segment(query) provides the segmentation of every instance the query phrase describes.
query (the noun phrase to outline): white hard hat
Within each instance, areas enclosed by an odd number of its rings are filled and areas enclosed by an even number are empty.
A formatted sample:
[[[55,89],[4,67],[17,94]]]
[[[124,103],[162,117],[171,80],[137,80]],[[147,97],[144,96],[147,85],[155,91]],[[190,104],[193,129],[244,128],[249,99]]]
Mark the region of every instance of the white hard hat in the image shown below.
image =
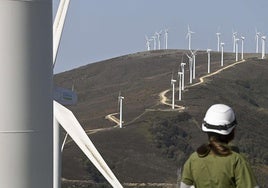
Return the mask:
[[[214,104],[208,109],[205,116],[204,121],[202,124],[202,130],[205,132],[214,132],[223,135],[227,135],[233,130],[237,123],[236,124],[236,120],[234,112],[229,106],[222,104]]]

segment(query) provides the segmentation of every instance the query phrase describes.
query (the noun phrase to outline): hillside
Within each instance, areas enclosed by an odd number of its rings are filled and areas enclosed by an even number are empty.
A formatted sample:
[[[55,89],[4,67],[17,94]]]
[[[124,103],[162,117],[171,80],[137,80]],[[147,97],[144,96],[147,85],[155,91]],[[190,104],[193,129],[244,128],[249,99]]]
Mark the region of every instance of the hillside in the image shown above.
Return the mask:
[[[112,127],[116,125],[104,118],[107,114],[118,112],[117,98],[119,91],[125,97],[123,115],[125,124],[123,129],[116,128],[102,131],[89,135],[89,136],[114,172],[120,182],[131,187],[131,183],[160,183],[175,184],[180,166],[191,152],[201,143],[206,141],[206,136],[200,130],[200,125],[206,109],[213,103],[224,103],[233,107],[237,115],[238,123],[236,138],[234,142],[246,156],[250,159],[261,185],[268,185],[268,149],[267,145],[268,121],[268,92],[267,81],[268,61],[255,58],[253,54],[247,54],[245,62],[238,64],[210,77],[206,78],[204,83],[193,86],[189,86],[189,72],[187,56],[183,55],[186,51],[174,50],[158,50],[156,51],[142,52],[112,59],[92,64],[59,74],[54,77],[55,85],[68,88],[74,83],[79,103],[75,106],[69,107],[86,130]],[[103,182],[94,169],[70,138],[63,152],[63,177],[72,180],[92,180],[96,182]],[[176,101],[176,105],[184,105],[185,109],[182,113],[176,110],[166,111],[171,107],[160,104],[159,93],[167,89],[171,89],[170,80],[173,73],[175,79],[183,57],[183,62],[187,63],[185,67],[185,77],[186,89],[183,93],[181,101]],[[200,77],[207,75],[207,53],[200,51],[196,57],[196,78],[193,84],[198,83]],[[220,54],[212,51],[211,58],[211,73],[220,69]],[[233,64],[235,58],[234,54],[224,54],[224,67]],[[63,187],[72,184],[90,186],[90,182],[71,182],[64,181]],[[167,92],[167,97],[171,100],[171,92]]]

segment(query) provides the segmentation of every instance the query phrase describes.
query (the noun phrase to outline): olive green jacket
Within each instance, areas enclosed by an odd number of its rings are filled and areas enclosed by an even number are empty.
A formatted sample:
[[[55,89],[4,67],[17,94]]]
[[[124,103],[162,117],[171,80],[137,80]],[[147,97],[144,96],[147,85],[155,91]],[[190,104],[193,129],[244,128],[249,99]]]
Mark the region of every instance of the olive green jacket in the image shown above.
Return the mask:
[[[258,187],[255,177],[249,164],[241,155],[235,152],[227,156],[218,156],[211,153],[205,157],[201,158],[195,151],[189,158],[184,165],[181,180],[184,184],[189,185],[193,185],[197,188],[251,188]]]

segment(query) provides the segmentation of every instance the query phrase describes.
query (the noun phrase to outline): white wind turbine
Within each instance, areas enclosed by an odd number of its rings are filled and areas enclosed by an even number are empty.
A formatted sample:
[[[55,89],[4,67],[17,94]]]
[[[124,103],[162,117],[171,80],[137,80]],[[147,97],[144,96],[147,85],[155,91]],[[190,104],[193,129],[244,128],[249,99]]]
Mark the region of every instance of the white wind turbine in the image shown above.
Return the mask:
[[[262,41],[262,59],[266,58],[265,57],[265,48],[266,36],[263,36],[261,37]]]
[[[210,73],[210,55],[211,49],[207,49],[208,59],[208,73]]]
[[[173,72],[172,75],[171,81],[172,89],[172,109],[176,108],[175,107],[175,85],[176,81],[177,80],[173,79]]]
[[[181,70],[182,74],[182,90],[184,90],[184,85],[185,76],[185,72],[184,68],[185,70],[184,66],[187,64],[182,62],[181,63],[181,68],[182,72]]]
[[[178,72],[179,80],[179,101],[181,101],[181,97],[182,93],[181,95],[182,91],[182,82],[183,72]]]
[[[169,48],[168,47],[168,29],[165,29],[165,49]]]
[[[187,54],[186,54],[189,60],[189,65],[190,77],[190,81],[189,81],[191,85],[192,83],[192,71],[193,67],[192,69],[193,65],[192,67],[193,61],[192,57],[191,57]]]
[[[160,51],[161,47],[161,42],[160,37],[162,33],[162,29],[160,32],[155,32],[156,37],[157,35],[158,43],[158,48]]]
[[[243,36],[241,36],[241,60],[244,60],[244,43],[245,37]]]
[[[186,40],[188,37],[188,43],[189,41],[188,45],[188,49],[191,50],[191,42],[192,34],[194,34],[194,32],[190,30],[190,26],[188,24],[188,31],[186,36]]]
[[[156,36],[154,34],[152,37],[154,44],[154,50],[156,50]]]
[[[221,42],[220,44],[221,48],[221,66],[223,66],[223,55],[224,47],[225,43]]]
[[[236,38],[235,41],[235,49],[236,59],[236,63],[238,60],[238,44],[239,38]]]
[[[123,121],[122,118],[122,110],[123,106],[122,102],[124,98],[125,97],[121,96],[121,92],[119,92],[118,101],[120,110],[119,108],[119,112],[120,116],[119,121],[119,127],[122,128]]]
[[[259,50],[258,51],[259,48],[259,38],[261,35],[261,33],[257,31],[257,29],[255,29],[256,31],[255,39],[256,41],[256,53],[260,53],[258,52]]]
[[[195,77],[196,73],[195,75],[196,70],[195,72],[196,68],[196,63],[195,59],[196,61],[195,55],[196,57],[197,50],[193,51],[191,49],[190,53],[191,52],[193,60],[193,65],[192,63],[193,71],[193,79],[195,79],[196,75]]]
[[[236,40],[237,32],[232,31],[234,32],[232,33],[233,43],[233,53],[235,53],[235,46]]]
[[[147,51],[150,51],[150,43],[152,40],[153,39],[149,39],[146,35],[145,37],[146,39],[146,43]]]
[[[216,34],[217,38],[217,50],[219,53],[220,49],[220,37],[221,33],[217,32]]]

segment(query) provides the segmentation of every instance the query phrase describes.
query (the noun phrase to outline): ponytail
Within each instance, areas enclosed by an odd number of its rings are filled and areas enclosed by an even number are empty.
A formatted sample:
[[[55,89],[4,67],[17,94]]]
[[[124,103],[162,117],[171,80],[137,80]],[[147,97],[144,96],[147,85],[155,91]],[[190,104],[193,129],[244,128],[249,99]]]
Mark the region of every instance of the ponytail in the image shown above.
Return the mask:
[[[221,135],[216,133],[210,132],[208,132],[208,136],[209,142],[208,144],[204,144],[200,146],[197,150],[199,157],[205,157],[211,152],[212,152],[216,155],[221,156],[227,156],[231,154],[232,152],[231,148],[227,145],[234,137],[234,130],[228,135]]]

